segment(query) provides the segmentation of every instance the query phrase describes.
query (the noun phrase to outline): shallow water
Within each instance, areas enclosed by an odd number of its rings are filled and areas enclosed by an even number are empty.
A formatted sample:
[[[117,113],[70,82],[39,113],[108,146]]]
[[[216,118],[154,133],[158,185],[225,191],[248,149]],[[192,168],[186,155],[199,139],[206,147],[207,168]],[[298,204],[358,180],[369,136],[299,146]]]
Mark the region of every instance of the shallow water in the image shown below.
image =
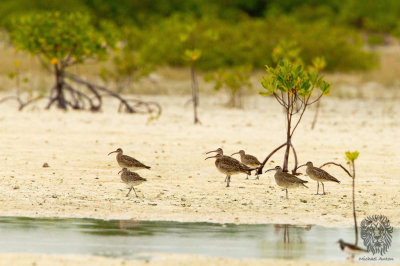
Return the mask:
[[[188,223],[157,221],[112,220],[83,219],[0,217],[0,252],[23,252],[57,254],[74,254],[97,255],[133,259],[151,259],[155,256],[150,253],[182,253],[235,258],[257,258],[288,259],[334,261],[346,261],[346,256],[340,249],[336,241],[341,238],[352,243],[354,239],[354,233],[353,228],[337,228],[308,225],[300,226],[277,224],[247,225],[200,223]],[[400,230],[395,227],[391,247],[384,257],[392,257],[398,263],[400,255]]]

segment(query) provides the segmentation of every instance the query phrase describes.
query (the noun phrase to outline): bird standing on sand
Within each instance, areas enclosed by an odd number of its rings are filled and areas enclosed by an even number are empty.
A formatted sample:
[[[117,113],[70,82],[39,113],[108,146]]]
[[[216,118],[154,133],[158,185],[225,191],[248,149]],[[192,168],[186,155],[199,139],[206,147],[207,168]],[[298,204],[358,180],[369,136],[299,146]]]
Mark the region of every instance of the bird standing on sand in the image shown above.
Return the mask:
[[[353,258],[354,260],[354,256],[363,254],[368,253],[368,251],[352,244],[346,243],[341,239],[336,243],[339,243],[341,250],[350,255],[352,260]]]
[[[137,173],[129,171],[127,168],[124,168],[118,173],[122,172],[121,175],[121,179],[124,183],[130,187],[128,192],[126,195],[127,198],[128,196],[132,189],[135,193],[136,197],[138,197],[134,188],[134,186],[135,186],[139,185],[147,180],[138,175]]]
[[[118,148],[118,149],[108,154],[109,155],[113,153],[117,153],[116,158],[116,159],[118,163],[121,168],[127,168],[131,170],[148,169],[152,168],[148,166],[147,166],[135,159],[127,155],[125,155],[123,154],[123,150],[120,148]]]
[[[213,156],[208,157],[204,160],[206,160],[210,158],[216,158],[215,164],[216,168],[222,173],[227,175],[225,180],[227,183],[226,187],[230,187],[229,186],[231,175],[243,173],[250,175],[252,169],[251,169],[237,160],[233,158],[228,156],[224,156],[221,148],[218,149],[214,151],[207,152],[207,154],[213,152],[217,152],[217,154]]]
[[[240,159],[241,163],[245,164],[247,166],[252,168],[256,168],[260,166],[261,166],[261,162],[254,156],[249,154],[245,154],[245,151],[243,150],[239,150],[241,151],[232,154],[231,156],[232,156],[236,154],[240,154]],[[256,179],[259,179],[258,174],[256,174]],[[248,175],[247,178],[245,179],[248,179]]]
[[[317,167],[314,167],[312,162],[308,161],[307,163],[302,165],[297,168],[299,168],[303,166],[307,166],[306,172],[309,177],[314,180],[317,181],[317,191],[316,195],[319,195],[319,183],[320,181],[323,187],[323,191],[322,195],[325,195],[324,186],[323,182],[335,182],[340,183],[340,181],[325,171]]]
[[[277,185],[283,188],[285,188],[286,192],[286,198],[288,198],[288,188],[292,188],[303,187],[309,188],[303,184],[309,182],[298,178],[294,175],[282,171],[282,168],[279,166],[274,167],[276,168],[269,169],[265,172],[276,170],[276,172],[274,176],[276,181]]]

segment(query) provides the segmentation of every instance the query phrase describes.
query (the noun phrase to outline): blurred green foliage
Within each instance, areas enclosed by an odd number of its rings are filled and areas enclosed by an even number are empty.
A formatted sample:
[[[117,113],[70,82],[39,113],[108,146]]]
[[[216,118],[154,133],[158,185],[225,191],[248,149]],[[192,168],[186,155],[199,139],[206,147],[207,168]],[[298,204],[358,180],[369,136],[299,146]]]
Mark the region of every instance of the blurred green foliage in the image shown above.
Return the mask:
[[[91,23],[88,15],[76,12],[72,13],[48,12],[37,12],[35,13],[21,16],[11,20],[8,26],[10,33],[10,41],[19,49],[40,56],[47,63],[54,65],[58,64],[62,68],[79,63],[91,58],[100,59],[105,59],[108,55],[107,44],[113,46],[116,40],[110,37],[114,34],[105,34],[106,28],[101,31],[97,30]]]
[[[113,66],[102,67],[99,74],[104,81],[109,81],[111,80],[115,82],[118,92],[122,92],[126,88],[132,87],[134,83],[151,73],[151,71],[155,69],[155,65],[144,59],[142,55],[136,51],[142,42],[141,38],[142,34],[137,27],[124,27],[119,31],[119,35],[112,39],[117,39],[120,41],[118,45],[116,45],[112,55]]]
[[[292,95],[295,94],[303,98],[309,97],[315,88],[319,89],[322,95],[326,95],[330,93],[331,84],[325,81],[323,76],[319,72],[319,68],[315,68],[310,71],[306,71],[301,64],[296,64],[287,60],[283,61],[280,61],[276,67],[265,66],[268,74],[261,79],[261,84],[267,90],[259,94],[263,96],[268,96],[273,94],[284,93]]]
[[[102,31],[105,23],[114,25],[115,35],[119,33],[125,46],[116,55],[115,64],[125,64],[127,69],[112,69],[114,77],[119,78],[132,75],[140,77],[138,69],[148,69],[149,65],[187,66],[189,53],[197,53],[196,67],[203,70],[208,70],[245,65],[250,65],[254,68],[262,68],[265,64],[274,65],[283,56],[297,56],[297,60],[309,65],[314,57],[325,57],[327,71],[343,71],[371,69],[379,63],[376,55],[363,49],[365,45],[361,34],[367,34],[369,44],[374,45],[382,43],[384,34],[400,35],[400,2],[396,0],[347,0],[343,1],[329,0],[232,0],[213,1],[209,0],[121,0],[117,1],[97,0],[2,0],[0,4],[0,25],[5,25],[10,19],[27,13],[47,11],[57,11],[61,13],[75,11],[88,15],[93,26]],[[287,47],[297,55],[285,55]],[[125,35],[126,28],[132,32],[131,36]],[[135,61],[135,66],[126,64],[130,60]]]
[[[240,91],[246,88],[251,88],[252,84],[250,81],[250,77],[252,69],[250,66],[240,66],[227,69],[220,69],[216,72],[210,73],[204,76],[204,80],[207,82],[214,82],[214,89],[217,90],[224,89],[229,91],[230,97],[229,102],[226,104],[230,107],[242,107]]]

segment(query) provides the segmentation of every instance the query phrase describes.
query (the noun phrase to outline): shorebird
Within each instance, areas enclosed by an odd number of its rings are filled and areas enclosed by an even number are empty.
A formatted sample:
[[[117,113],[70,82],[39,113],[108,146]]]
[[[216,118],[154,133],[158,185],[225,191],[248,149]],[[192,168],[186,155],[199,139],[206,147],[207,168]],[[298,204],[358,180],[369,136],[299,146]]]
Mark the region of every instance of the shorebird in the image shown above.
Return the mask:
[[[363,254],[368,253],[368,251],[352,244],[346,243],[341,239],[336,243],[339,243],[341,250],[350,255],[352,260],[353,258],[354,260],[354,256]]]
[[[276,172],[274,176],[276,182],[278,186],[285,188],[286,192],[286,198],[288,198],[288,188],[295,188],[303,186],[304,187],[309,188],[303,184],[309,182],[298,178],[294,175],[282,171],[282,168],[279,166],[274,167],[276,168],[269,169],[265,172],[276,170]]]
[[[118,175],[121,171],[121,180],[130,187],[128,192],[126,195],[127,198],[128,196],[132,189],[135,193],[136,197],[138,197],[134,188],[134,186],[135,186],[139,185],[147,180],[138,175],[137,173],[129,171],[127,168],[124,168],[118,172]]]
[[[218,149],[212,151],[206,152],[206,154],[213,153],[211,152],[216,152],[218,154],[222,155],[224,157],[231,158],[231,157],[223,155],[223,151],[222,148],[218,148]]]
[[[254,156],[249,154],[245,154],[245,151],[243,150],[239,150],[241,151],[232,154],[231,156],[232,156],[236,154],[240,154],[240,159],[241,163],[245,164],[247,166],[252,168],[256,168],[260,166],[261,164],[258,159]],[[257,172],[256,174],[256,179],[259,179]],[[245,179],[248,179],[248,175],[247,178]]]
[[[324,186],[323,182],[335,182],[340,183],[340,181],[325,171],[317,167],[314,167],[312,162],[309,161],[309,162],[298,167],[299,168],[303,166],[307,166],[306,172],[309,177],[314,180],[317,181],[317,191],[316,195],[319,195],[319,183],[320,181],[323,187],[323,194],[321,195],[325,195]]]
[[[231,175],[243,173],[250,175],[252,169],[241,163],[237,160],[233,158],[228,156],[224,156],[221,148],[220,148],[215,151],[210,151],[213,152],[217,152],[217,154],[213,156],[208,157],[204,160],[206,160],[210,158],[216,158],[215,164],[216,168],[222,173],[227,175],[226,176],[225,180],[227,183],[226,187],[230,187],[229,186]],[[210,153],[209,151],[207,154]]]
[[[116,158],[117,161],[120,167],[125,168],[127,168],[131,170],[148,169],[152,168],[148,166],[147,166],[135,159],[127,155],[125,155],[123,154],[123,150],[120,148],[118,148],[118,149],[108,154],[109,155],[113,153],[117,153]]]

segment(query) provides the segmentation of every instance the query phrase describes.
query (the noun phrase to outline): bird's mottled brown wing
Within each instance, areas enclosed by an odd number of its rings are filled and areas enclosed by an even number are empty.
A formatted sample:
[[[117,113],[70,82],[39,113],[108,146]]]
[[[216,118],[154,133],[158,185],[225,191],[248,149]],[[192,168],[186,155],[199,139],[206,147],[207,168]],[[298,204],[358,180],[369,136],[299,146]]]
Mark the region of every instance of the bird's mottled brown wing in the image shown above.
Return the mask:
[[[257,166],[261,165],[261,161],[260,163],[259,161],[255,156],[247,154],[246,156],[245,154],[245,161],[244,163],[248,165],[259,165]]]
[[[220,168],[226,169],[230,171],[234,171],[246,173],[250,170],[249,167],[246,166],[237,160],[233,158],[229,157],[224,157],[220,159],[218,163]]]
[[[314,167],[310,170],[312,171],[318,176],[322,179],[326,179],[324,180],[340,183],[340,181],[322,169],[315,167]]]
[[[135,172],[129,172],[131,178],[135,181],[146,181],[146,179],[142,177],[138,174]]]
[[[127,165],[128,165],[136,167],[140,167],[147,168],[149,167],[147,166],[135,159],[131,157],[126,155],[122,155],[121,157],[121,161],[125,163]]]
[[[122,174],[121,177],[122,181],[129,184],[133,182],[144,181],[146,181],[146,179],[141,177],[140,175],[135,172],[127,171],[127,172]]]
[[[293,183],[302,183],[300,184],[308,183],[308,181],[306,181],[296,177],[297,176],[292,175],[288,173],[283,173],[284,175],[284,177],[288,182]]]

